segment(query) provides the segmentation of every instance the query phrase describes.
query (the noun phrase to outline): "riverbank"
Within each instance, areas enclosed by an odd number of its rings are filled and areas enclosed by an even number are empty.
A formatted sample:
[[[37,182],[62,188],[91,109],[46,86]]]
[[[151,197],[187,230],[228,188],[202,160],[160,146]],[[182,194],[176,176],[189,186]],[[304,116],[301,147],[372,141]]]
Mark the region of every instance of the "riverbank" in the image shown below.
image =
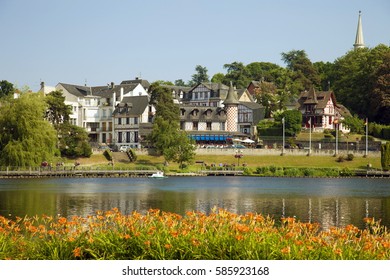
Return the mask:
[[[342,151],[337,157],[333,156],[294,154],[276,155],[252,153],[260,149],[252,149],[242,150],[242,158],[235,158],[235,152],[231,149],[226,152],[213,149],[203,149],[203,153],[198,151],[192,164],[180,169],[177,163],[166,164],[163,157],[150,155],[144,151],[137,151],[137,162],[126,160],[114,161],[113,165],[100,153],[96,153],[89,158],[61,159],[64,165],[48,167],[30,167],[26,168],[12,167],[0,167],[0,178],[66,177],[148,177],[157,170],[163,170],[168,176],[237,176],[235,175],[285,177],[348,177],[352,176],[367,177],[390,177],[390,173],[381,171],[380,156],[371,154],[367,157],[361,156],[355,156],[349,159]],[[74,164],[76,160],[80,165],[75,168]],[[124,155],[122,152],[117,154]]]

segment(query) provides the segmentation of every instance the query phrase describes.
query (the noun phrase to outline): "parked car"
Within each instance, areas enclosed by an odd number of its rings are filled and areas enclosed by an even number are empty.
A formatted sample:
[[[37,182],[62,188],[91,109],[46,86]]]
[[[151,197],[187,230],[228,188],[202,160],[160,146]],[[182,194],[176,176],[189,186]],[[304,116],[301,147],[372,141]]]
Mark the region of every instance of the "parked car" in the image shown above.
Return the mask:
[[[236,144],[232,145],[232,148],[241,149],[245,149],[246,147],[246,146],[239,144]]]
[[[131,148],[129,146],[123,145],[125,146],[121,146],[119,150],[121,152],[126,152]]]

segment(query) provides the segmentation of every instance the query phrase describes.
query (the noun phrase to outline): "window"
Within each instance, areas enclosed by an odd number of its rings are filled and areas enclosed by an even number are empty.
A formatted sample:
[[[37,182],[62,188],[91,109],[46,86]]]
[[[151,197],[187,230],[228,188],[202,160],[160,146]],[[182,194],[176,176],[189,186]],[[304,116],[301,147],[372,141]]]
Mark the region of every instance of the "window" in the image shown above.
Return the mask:
[[[122,132],[118,132],[118,142],[121,143],[122,141]]]
[[[193,130],[198,130],[198,122],[193,122]]]
[[[126,120],[126,124],[129,125],[130,123],[130,118],[127,117]]]
[[[138,124],[138,117],[134,117],[134,124]]]
[[[102,143],[106,143],[107,141],[106,137],[106,133],[102,133]]]
[[[126,132],[126,143],[130,143],[130,132]]]
[[[134,142],[137,143],[139,142],[138,132],[136,130],[134,133]]]
[[[121,125],[122,123],[122,118],[118,118],[118,125]]]
[[[212,123],[211,122],[207,122],[206,125],[206,130],[211,130],[212,126]]]

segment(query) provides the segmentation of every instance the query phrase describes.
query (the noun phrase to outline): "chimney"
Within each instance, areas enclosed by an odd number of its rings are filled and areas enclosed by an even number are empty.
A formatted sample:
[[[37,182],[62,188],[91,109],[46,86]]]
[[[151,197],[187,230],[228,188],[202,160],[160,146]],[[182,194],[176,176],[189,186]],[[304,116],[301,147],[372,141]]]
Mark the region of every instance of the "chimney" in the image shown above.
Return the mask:
[[[116,94],[117,93],[113,92],[113,105],[112,103],[113,107],[114,109],[116,105]]]
[[[44,90],[45,85],[46,84],[42,81],[40,84],[42,90],[43,88]]]
[[[120,103],[122,101],[123,97],[124,91],[123,87],[121,87],[120,92]]]
[[[114,82],[111,82],[111,89],[115,88],[114,87]]]

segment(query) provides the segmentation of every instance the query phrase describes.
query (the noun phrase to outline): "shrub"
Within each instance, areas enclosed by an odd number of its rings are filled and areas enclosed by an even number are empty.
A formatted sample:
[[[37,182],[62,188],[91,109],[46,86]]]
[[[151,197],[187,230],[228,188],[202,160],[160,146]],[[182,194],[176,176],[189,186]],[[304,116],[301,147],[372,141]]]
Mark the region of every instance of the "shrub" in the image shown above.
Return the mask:
[[[106,149],[103,153],[103,154],[108,161],[112,161],[112,155],[109,149]]]
[[[341,155],[335,160],[338,162],[344,162],[345,161],[345,157],[342,155]]]
[[[348,154],[346,159],[348,160],[346,161],[352,161],[354,159],[354,155],[350,153],[351,154]]]

